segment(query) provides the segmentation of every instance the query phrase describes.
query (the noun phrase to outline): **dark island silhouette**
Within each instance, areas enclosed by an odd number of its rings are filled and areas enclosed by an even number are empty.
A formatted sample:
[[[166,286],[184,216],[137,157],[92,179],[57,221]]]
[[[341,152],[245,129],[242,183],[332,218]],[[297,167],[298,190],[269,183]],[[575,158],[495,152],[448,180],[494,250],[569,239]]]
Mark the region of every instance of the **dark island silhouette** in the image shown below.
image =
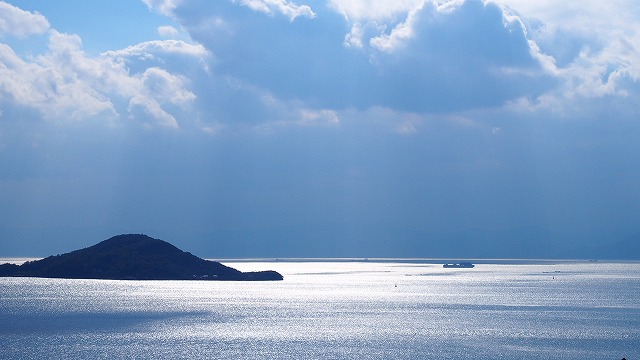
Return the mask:
[[[8,263],[0,265],[0,277],[34,277],[80,279],[144,280],[206,280],[251,281],[283,280],[282,275],[275,271],[243,272],[214,261],[208,261],[181,250],[170,243],[141,234],[127,234],[116,236],[86,248],[18,265]]]

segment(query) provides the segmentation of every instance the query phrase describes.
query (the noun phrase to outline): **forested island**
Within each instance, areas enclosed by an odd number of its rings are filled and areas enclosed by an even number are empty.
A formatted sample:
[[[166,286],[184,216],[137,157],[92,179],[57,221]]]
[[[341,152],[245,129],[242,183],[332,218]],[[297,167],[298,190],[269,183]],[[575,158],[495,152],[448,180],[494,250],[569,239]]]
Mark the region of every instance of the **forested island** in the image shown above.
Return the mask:
[[[252,281],[284,280],[282,275],[275,271],[243,272],[214,261],[206,260],[179,249],[168,242],[140,234],[127,234],[115,236],[89,247],[63,254],[52,256],[39,260],[27,262],[21,265],[7,264],[0,265],[0,277],[33,277],[83,279],[146,280],[207,280]]]

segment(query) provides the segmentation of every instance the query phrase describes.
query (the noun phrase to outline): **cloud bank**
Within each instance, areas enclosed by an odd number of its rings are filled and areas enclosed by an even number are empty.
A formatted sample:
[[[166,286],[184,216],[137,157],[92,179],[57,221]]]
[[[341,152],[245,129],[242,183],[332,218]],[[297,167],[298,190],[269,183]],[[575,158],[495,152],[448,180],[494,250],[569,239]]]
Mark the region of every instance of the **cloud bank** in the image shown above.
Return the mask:
[[[343,1],[316,1],[303,4],[287,1],[215,1],[144,1],[148,7],[177,21],[190,36],[189,40],[156,40],[104,52],[99,58],[84,54],[80,36],[60,33],[39,13],[30,13],[4,2],[0,3],[0,34],[5,38],[48,37],[48,51],[26,59],[7,45],[3,46],[3,97],[8,105],[18,105],[39,110],[46,118],[73,119],[100,116],[108,120],[144,118],[143,123],[179,127],[182,116],[233,125],[289,120],[296,124],[298,115],[310,111],[367,111],[378,108],[420,116],[491,108],[504,110],[553,111],[568,113],[593,99],[611,96],[622,99],[637,97],[638,27],[629,16],[615,19],[615,27],[603,26],[618,15],[613,6],[602,9],[598,3],[580,7],[579,15],[605,17],[594,26],[568,14],[577,10],[572,5],[554,6],[544,2],[479,1],[435,1],[413,0],[393,2]],[[152,98],[145,86],[145,72],[153,67],[174,77],[167,85],[177,90],[179,100]],[[179,30],[166,25],[158,30],[162,36],[175,36]],[[147,107],[133,116],[129,110]],[[35,94],[29,100],[24,94]]]
[[[195,40],[213,54],[214,82],[229,81],[289,103],[294,103],[317,109],[345,110],[382,108],[418,114],[457,112],[486,108],[512,108],[552,110],[567,113],[580,108],[592,98],[635,96],[637,76],[632,65],[637,62],[637,42],[632,37],[636,27],[630,17],[615,20],[614,32],[609,26],[604,37],[587,22],[572,17],[573,5],[555,6],[526,2],[518,4],[507,1],[412,1],[394,2],[345,1],[341,2],[308,2],[305,7],[312,16],[289,16],[283,5],[303,6],[291,3],[243,2],[191,3],[157,2],[150,7],[166,13],[179,21]],[[617,15],[611,11],[601,11],[602,25]],[[593,15],[601,10],[598,4],[584,7],[583,12]],[[263,102],[257,101],[260,113],[272,113]],[[628,27],[626,34],[617,30]],[[218,113],[216,118],[228,118]]]

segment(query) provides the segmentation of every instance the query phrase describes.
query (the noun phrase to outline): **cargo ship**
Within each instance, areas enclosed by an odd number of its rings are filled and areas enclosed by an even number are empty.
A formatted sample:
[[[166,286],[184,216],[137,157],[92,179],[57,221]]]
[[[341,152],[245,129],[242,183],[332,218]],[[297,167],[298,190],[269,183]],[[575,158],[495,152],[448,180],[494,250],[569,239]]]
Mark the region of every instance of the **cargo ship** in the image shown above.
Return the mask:
[[[443,265],[444,268],[474,268],[475,265],[469,262],[461,262],[459,263],[448,263]]]

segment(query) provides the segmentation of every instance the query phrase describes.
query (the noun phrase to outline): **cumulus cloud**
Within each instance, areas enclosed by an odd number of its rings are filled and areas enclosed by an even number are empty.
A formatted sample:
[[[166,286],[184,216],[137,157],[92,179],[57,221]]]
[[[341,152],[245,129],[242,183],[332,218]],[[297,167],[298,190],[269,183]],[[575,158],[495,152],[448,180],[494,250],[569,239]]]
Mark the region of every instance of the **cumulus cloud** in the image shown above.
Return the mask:
[[[177,127],[177,121],[168,108],[183,107],[194,101],[195,95],[187,89],[188,81],[182,76],[172,74],[158,67],[149,67],[139,73],[134,72],[126,65],[125,60],[146,54],[152,54],[161,57],[163,53],[175,53],[189,57],[200,57],[205,53],[201,47],[189,45],[179,41],[156,42],[142,44],[118,51],[110,52],[97,57],[88,56],[82,49],[81,39],[76,35],[63,34],[51,29],[49,36],[49,44],[48,51],[31,59],[22,59],[8,45],[0,44],[0,101],[12,103],[39,111],[45,119],[53,121],[83,120],[99,117],[113,122],[128,113],[132,119],[142,115],[141,121],[145,123],[156,123],[161,126]]]
[[[76,36],[71,36],[52,31],[50,36],[49,53],[38,57],[34,62],[25,61],[16,55],[11,48],[6,45],[0,45],[0,70],[3,74],[0,78],[0,86],[2,97],[5,101],[9,101],[39,110],[45,118],[56,119],[67,117],[74,120],[79,120],[105,113],[113,115],[115,111],[113,104],[107,98],[96,89],[100,83],[109,82],[108,77],[101,78],[100,74],[118,71],[118,64],[108,64],[90,60],[86,58],[80,49],[80,39]]]
[[[514,13],[527,29],[527,35],[537,53],[550,71],[555,73],[559,84],[536,100],[534,108],[539,109],[546,107],[565,113],[576,112],[585,107],[596,98],[638,96],[637,82],[639,78],[636,64],[640,63],[640,26],[636,20],[640,13],[634,2],[626,0],[604,3],[596,1],[585,1],[579,3],[546,1],[524,1],[498,0],[501,4]],[[528,104],[525,108],[532,109]]]
[[[22,38],[32,35],[36,35],[44,33],[50,28],[50,25],[46,18],[40,14],[28,12],[14,6],[3,1],[0,1],[0,38],[7,35]]]
[[[405,21],[397,25],[387,34],[385,33],[370,40],[372,47],[385,52],[391,52],[402,45],[406,41],[410,39],[414,36],[414,27],[416,26],[415,22],[418,21],[419,14],[423,11],[423,6],[419,6],[410,10]]]
[[[258,11],[259,1],[247,9],[247,4],[232,1],[184,3],[177,6],[171,14],[193,38],[213,54],[212,71],[264,90],[284,102],[300,101],[310,108],[338,110],[352,108],[365,109],[378,106],[401,111],[425,112],[460,111],[475,107],[498,106],[520,97],[536,97],[553,84],[554,75],[543,64],[522,23],[510,20],[502,8],[494,3],[472,0],[438,3],[421,1],[387,2],[333,2],[314,6],[315,17],[292,22],[268,15],[265,7]]]
[[[250,8],[270,15],[276,12],[280,13],[288,17],[292,21],[301,16],[311,18],[315,17],[315,14],[309,5],[300,5],[284,0],[238,0],[241,4]]]

